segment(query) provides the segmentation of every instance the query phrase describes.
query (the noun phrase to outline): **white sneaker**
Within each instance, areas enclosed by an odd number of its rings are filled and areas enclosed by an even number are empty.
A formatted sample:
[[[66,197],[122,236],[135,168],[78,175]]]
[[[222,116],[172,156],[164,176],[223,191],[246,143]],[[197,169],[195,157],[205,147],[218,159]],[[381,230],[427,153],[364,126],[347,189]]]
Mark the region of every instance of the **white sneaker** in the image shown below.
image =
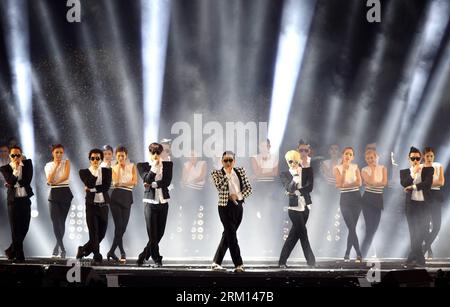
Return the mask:
[[[245,272],[245,270],[243,266],[244,265],[240,265],[235,268],[234,272],[238,273]]]
[[[226,269],[220,265],[216,263],[213,263],[211,266],[211,270],[214,271],[226,271]]]

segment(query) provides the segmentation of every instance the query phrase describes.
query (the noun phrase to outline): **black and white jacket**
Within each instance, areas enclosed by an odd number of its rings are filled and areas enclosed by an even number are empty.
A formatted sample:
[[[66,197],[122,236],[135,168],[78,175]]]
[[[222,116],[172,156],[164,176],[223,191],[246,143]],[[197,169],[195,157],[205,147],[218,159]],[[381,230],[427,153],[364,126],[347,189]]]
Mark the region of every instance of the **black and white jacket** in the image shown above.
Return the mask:
[[[302,168],[301,179],[302,187],[298,189],[296,181],[294,183],[294,176],[288,171],[283,172],[280,174],[280,178],[283,185],[288,194],[289,198],[289,207],[298,207],[298,197],[294,192],[298,190],[300,193],[300,195],[304,197],[306,205],[312,204],[310,193],[312,192],[314,180],[313,179],[313,169],[310,167],[307,168]]]
[[[13,172],[13,168],[8,164],[5,165],[0,168],[0,172],[2,173],[6,183],[7,187],[7,201],[10,203],[14,201],[15,197],[15,186],[17,182],[21,186],[19,187],[24,187],[28,198],[30,198],[34,195],[33,191],[31,187],[31,183],[33,175],[33,167],[31,159],[27,159],[22,161],[23,164],[22,169],[22,179],[18,181],[18,177],[14,176]]]
[[[162,176],[161,180],[155,181],[156,173],[152,172],[149,162],[137,163],[137,169],[141,178],[143,179],[143,182],[148,184],[149,186],[145,188],[144,195],[144,199],[155,199],[156,189],[151,187],[151,182],[156,182],[157,188],[161,188],[162,194],[164,199],[170,199],[169,191],[168,188],[171,183],[172,178],[173,162],[171,161],[162,161]]]
[[[224,168],[218,170],[214,170],[211,174],[214,183],[219,193],[219,197],[218,204],[220,206],[226,206],[228,202],[229,196],[229,183]],[[247,198],[252,192],[252,188],[249,181],[244,168],[242,167],[235,167],[234,170],[239,180],[241,193],[243,198]]]
[[[422,191],[425,201],[429,201],[431,197],[431,188],[433,181],[434,167],[423,167],[421,171],[421,182],[416,185],[417,190]],[[401,185],[405,188],[414,184],[414,180],[411,176],[411,172],[409,168],[407,169],[400,170],[400,177]],[[412,193],[408,191],[406,199],[406,202],[410,202]]]
[[[89,169],[82,169],[79,171],[79,175],[82,181],[87,188],[91,189],[95,188],[96,192],[86,191],[86,204],[94,204],[95,194],[98,193],[102,193],[105,201],[105,203],[110,203],[110,197],[108,192],[111,186],[112,178],[112,171],[110,168],[106,168],[102,167],[101,169],[102,173],[102,185],[96,185],[97,177],[93,176]]]

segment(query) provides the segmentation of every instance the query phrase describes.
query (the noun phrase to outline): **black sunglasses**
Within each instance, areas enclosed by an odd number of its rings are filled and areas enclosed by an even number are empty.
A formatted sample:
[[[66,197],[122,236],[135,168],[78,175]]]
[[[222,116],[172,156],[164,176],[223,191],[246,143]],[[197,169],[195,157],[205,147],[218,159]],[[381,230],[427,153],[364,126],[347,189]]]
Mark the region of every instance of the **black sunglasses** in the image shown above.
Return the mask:
[[[97,160],[95,161],[99,161],[102,159],[99,157],[90,157],[91,162],[92,161]]]
[[[232,163],[234,160],[230,158],[228,159],[224,159],[223,162],[228,163]]]
[[[20,158],[21,156],[21,154],[11,154],[10,157],[13,158],[17,158],[15,157]]]
[[[420,161],[421,159],[421,157],[410,157],[410,160],[413,161]]]
[[[289,159],[288,164],[295,164],[293,163],[298,164],[299,162],[294,160],[290,160]]]
[[[305,152],[305,153],[309,152],[309,149],[299,149],[299,152]]]

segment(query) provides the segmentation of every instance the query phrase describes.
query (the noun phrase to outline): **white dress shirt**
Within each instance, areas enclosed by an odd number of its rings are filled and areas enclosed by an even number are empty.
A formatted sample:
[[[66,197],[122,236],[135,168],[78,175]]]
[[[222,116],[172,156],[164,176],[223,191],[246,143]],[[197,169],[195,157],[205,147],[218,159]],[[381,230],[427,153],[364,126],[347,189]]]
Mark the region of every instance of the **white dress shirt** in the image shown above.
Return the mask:
[[[417,190],[415,186],[420,183],[422,182],[421,179],[421,175],[422,167],[419,172],[415,173],[413,172],[414,168],[412,167],[411,166],[410,171],[411,176],[413,179],[413,189],[411,197],[412,200],[417,201],[424,201],[424,197],[423,192],[422,190]]]
[[[229,192],[230,196],[232,194],[236,194],[237,196],[239,201],[242,201],[243,199],[242,193],[241,192],[239,178],[233,168],[231,171],[231,173],[229,173],[225,170],[226,175],[228,179]]]
[[[308,207],[308,209],[311,209],[311,205],[306,205],[306,201],[304,197],[301,194],[299,190],[296,190],[295,193],[297,195],[298,199],[298,203],[297,207],[288,207],[289,210],[297,211],[301,212],[305,211],[305,207]],[[299,172],[298,174],[297,169],[289,169],[289,171],[293,177],[293,180],[296,184],[297,189],[301,189],[302,187],[302,169],[303,168],[299,167]]]
[[[102,184],[102,167],[97,167],[99,168],[95,169],[91,166],[90,168],[89,166],[89,170],[94,177],[97,177],[96,183],[96,187],[97,186]],[[96,189],[97,188],[93,188],[89,190],[92,192],[95,192],[94,202],[97,203],[105,203],[105,199],[104,198],[103,193],[98,193]]]
[[[58,181],[64,176],[66,164],[67,160],[62,160],[59,166],[57,167],[55,162],[54,161],[46,163],[44,170],[47,177],[56,167],[56,172],[54,177],[54,181]],[[69,178],[68,178],[64,181],[59,183],[58,186],[68,186],[69,184]]]
[[[155,181],[151,183],[152,188],[155,188],[155,195],[154,199],[148,199],[144,198],[143,202],[145,203],[160,204],[164,204],[168,203],[168,199],[164,199],[163,195],[162,190],[161,188],[157,188],[157,184],[156,181],[162,180],[163,169],[163,165],[162,161],[157,165],[156,166],[156,161],[152,160],[150,162],[151,167],[150,171],[156,174],[155,179]]]
[[[11,162],[10,165],[12,167],[13,171],[13,175],[18,178],[16,184],[14,185],[15,191],[15,196],[16,198],[27,197],[27,194],[25,188],[20,186],[19,182],[18,181],[22,179],[22,168],[24,165],[22,161],[21,161],[18,167],[16,169],[15,163]]]

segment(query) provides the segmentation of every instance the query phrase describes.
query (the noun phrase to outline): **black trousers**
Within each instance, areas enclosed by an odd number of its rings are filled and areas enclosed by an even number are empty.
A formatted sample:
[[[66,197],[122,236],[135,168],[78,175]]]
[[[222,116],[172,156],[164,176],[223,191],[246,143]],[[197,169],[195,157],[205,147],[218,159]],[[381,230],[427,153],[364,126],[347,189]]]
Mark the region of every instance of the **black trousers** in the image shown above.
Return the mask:
[[[285,265],[292,251],[299,240],[300,240],[304,255],[307,261],[308,265],[315,265],[315,257],[313,253],[309,242],[306,225],[309,215],[309,209],[305,207],[305,211],[301,212],[300,211],[288,210],[289,217],[292,222],[292,227],[286,240],[281,251],[279,262],[280,265]]]
[[[237,205],[229,200],[226,206],[218,206],[219,216],[224,228],[221,240],[215,254],[213,261],[218,264],[221,265],[226,252],[229,248],[233,263],[236,266],[242,265],[243,263],[240,252],[240,248],[238,244],[237,233],[236,233],[242,220],[243,212],[243,202],[239,201]]]
[[[366,227],[365,236],[364,240],[361,246],[362,257],[366,257],[380,222],[381,214],[383,206],[383,194],[379,194],[366,191],[362,198],[362,211],[364,218]]]
[[[146,258],[150,255],[155,262],[161,262],[161,256],[159,252],[159,244],[164,234],[167,220],[168,210],[169,203],[163,204],[154,204],[146,203],[144,208],[144,212],[148,236],[149,240],[146,247],[146,251],[148,251]]]
[[[424,252],[430,249],[432,244],[436,238],[439,232],[441,227],[442,213],[442,201],[443,197],[440,190],[431,190],[431,199],[429,203],[429,220],[427,221],[427,225],[431,225],[431,231],[428,231],[426,235],[425,240]]]
[[[132,194],[132,192],[130,191],[123,190],[116,192],[112,192],[110,207],[115,227],[114,236],[113,242],[110,251],[113,254],[118,246],[122,255],[126,253],[123,246],[123,237],[126,231],[127,226],[129,221],[131,207],[131,203],[123,200],[131,197],[118,197],[114,196],[118,193],[123,194]]]
[[[50,216],[52,221],[54,234],[56,239],[56,247],[59,247],[63,251],[65,251],[64,242],[63,244],[63,239],[65,232],[65,225],[67,216],[71,206],[71,202],[67,202],[49,201],[49,206]]]
[[[424,264],[425,262],[422,246],[428,233],[429,229],[429,221],[428,217],[429,213],[429,208],[427,202],[420,201],[408,200],[406,204],[406,216],[408,224],[410,234],[411,250],[408,256],[407,262],[415,261],[420,264]]]
[[[24,240],[29,229],[30,222],[31,216],[31,203],[30,198],[24,197],[22,198],[15,198],[13,202],[8,202],[8,212],[10,224],[11,232],[12,242],[9,248],[8,248],[17,259],[24,259],[23,244]]]
[[[94,254],[94,259],[101,257],[100,252],[100,243],[104,238],[106,233],[108,221],[108,214],[109,210],[107,204],[100,204],[86,204],[86,220],[89,232],[89,240],[83,247],[85,257],[92,253]]]
[[[356,231],[356,228],[360,213],[361,213],[361,196],[359,191],[352,192],[341,193],[340,200],[340,207],[344,221],[348,229],[347,246],[345,255],[349,255],[352,247],[354,247],[356,252],[358,256],[361,256],[361,252],[360,250],[359,243]]]

